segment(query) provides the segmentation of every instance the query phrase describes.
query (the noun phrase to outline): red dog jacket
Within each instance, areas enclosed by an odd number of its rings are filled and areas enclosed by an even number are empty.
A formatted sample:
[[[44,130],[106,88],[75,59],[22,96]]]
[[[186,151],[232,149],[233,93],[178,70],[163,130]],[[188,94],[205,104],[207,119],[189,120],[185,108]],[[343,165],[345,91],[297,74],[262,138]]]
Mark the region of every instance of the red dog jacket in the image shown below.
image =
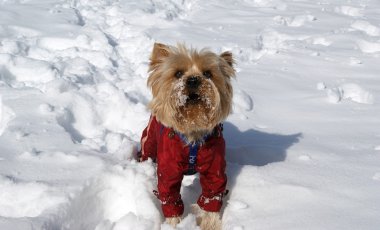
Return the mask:
[[[217,212],[221,209],[222,203],[222,198],[225,192],[227,180],[225,172],[226,163],[225,160],[225,142],[222,133],[222,126],[215,127],[213,133],[205,137],[204,143],[197,146],[196,157],[196,163],[192,165],[190,157],[193,155],[194,146],[186,143],[181,134],[176,133],[173,129],[165,127],[152,116],[148,125],[143,132],[141,140],[141,148],[140,155],[142,162],[151,157],[153,161],[157,162],[158,190],[155,194],[161,202],[163,213],[165,217],[175,217],[183,215],[184,207],[180,193],[181,183],[184,175],[188,174],[188,172],[194,170],[200,173],[200,181],[202,189],[202,193],[197,202],[204,211]]]

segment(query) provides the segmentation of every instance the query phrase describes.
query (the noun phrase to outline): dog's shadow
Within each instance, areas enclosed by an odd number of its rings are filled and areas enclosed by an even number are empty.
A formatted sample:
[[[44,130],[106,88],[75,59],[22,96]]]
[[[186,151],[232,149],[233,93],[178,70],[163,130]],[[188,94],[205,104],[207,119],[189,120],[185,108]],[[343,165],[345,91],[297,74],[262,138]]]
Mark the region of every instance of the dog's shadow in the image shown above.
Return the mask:
[[[236,179],[240,173],[241,169],[246,165],[261,167],[276,162],[280,162],[285,160],[287,155],[287,149],[299,141],[302,136],[302,133],[287,135],[268,133],[251,129],[245,131],[241,131],[231,123],[225,121],[223,133],[227,145],[226,153],[227,167],[228,183],[227,188],[232,191],[236,184]],[[184,178],[181,194],[185,204],[185,215],[190,214],[189,204],[194,204],[196,201],[201,191],[199,180],[199,175],[189,176]]]

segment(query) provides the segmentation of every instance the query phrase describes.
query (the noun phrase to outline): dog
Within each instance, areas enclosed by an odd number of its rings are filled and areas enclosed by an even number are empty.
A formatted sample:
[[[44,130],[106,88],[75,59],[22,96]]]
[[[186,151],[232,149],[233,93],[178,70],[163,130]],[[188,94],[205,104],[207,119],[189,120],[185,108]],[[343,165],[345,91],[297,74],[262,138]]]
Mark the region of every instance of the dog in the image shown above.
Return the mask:
[[[143,131],[141,141],[141,149],[138,154],[139,161],[144,161],[150,158],[157,163],[157,176],[158,180],[157,189],[154,193],[161,202],[161,207],[167,223],[174,227],[181,221],[181,217],[184,211],[184,206],[180,193],[181,183],[184,176],[199,173],[202,192],[198,199],[197,204],[192,207],[193,212],[197,217],[197,224],[204,230],[211,230],[221,229],[220,211],[222,206],[222,199],[226,194],[227,177],[225,171],[226,166],[225,155],[225,142],[222,134],[223,128],[222,123],[231,112],[233,91],[231,83],[231,78],[235,77],[234,60],[231,52],[224,52],[218,55],[206,49],[198,50],[192,48],[188,49],[184,44],[173,46],[155,43],[150,59],[148,85],[151,89],[153,97],[148,106],[151,112],[151,116],[148,125]]]

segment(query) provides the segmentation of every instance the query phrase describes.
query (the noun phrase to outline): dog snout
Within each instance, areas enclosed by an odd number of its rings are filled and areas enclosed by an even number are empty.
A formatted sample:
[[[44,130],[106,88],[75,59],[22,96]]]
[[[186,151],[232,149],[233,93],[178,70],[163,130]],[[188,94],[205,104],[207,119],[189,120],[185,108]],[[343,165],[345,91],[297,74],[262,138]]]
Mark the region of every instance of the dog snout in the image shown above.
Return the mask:
[[[192,76],[188,78],[186,82],[187,87],[190,89],[197,89],[199,86],[201,82],[200,81],[199,77],[197,76]]]

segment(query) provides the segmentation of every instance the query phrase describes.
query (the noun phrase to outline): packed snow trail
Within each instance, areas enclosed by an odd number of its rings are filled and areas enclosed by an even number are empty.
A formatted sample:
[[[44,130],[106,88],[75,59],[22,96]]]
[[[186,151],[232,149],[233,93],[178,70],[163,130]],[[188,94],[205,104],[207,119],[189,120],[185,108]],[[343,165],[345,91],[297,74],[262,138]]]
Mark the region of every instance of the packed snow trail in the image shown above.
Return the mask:
[[[380,91],[379,68],[380,46],[380,3],[369,0],[302,1],[281,0],[224,0],[220,1],[180,0],[105,1],[101,0],[0,0],[0,230],[43,229],[97,230],[140,229],[173,229],[163,223],[159,202],[151,192],[156,186],[155,168],[152,162],[137,163],[133,158],[139,146],[140,135],[150,116],[146,106],[152,96],[146,85],[149,57],[154,41],[170,44],[182,42],[197,48],[207,47],[216,52],[231,50],[237,62],[237,79],[234,83],[233,113],[224,124],[224,135],[227,142],[228,175],[230,192],[222,212],[224,229],[377,229],[380,224],[380,130],[379,108]],[[198,176],[189,176],[183,181],[182,194],[186,207],[184,219],[177,229],[196,229],[195,217],[189,213],[189,205],[194,203],[200,192]]]

